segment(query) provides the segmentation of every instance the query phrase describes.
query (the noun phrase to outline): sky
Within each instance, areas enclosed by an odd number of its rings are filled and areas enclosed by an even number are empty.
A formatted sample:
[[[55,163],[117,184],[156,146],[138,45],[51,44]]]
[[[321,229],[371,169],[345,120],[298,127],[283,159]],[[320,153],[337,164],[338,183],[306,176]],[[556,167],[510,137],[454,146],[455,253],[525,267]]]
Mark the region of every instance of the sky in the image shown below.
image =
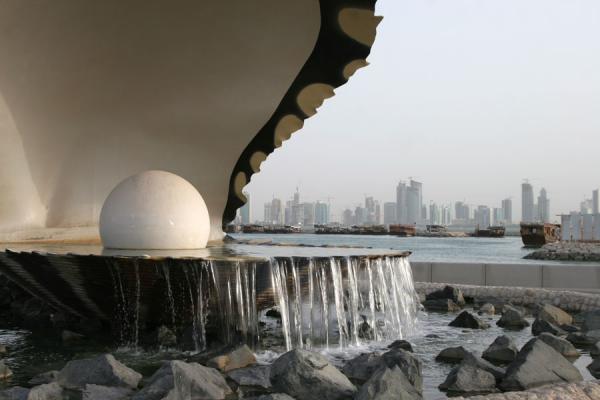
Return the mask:
[[[368,61],[371,65],[359,71],[305,123],[305,127],[267,158],[246,188],[251,196],[252,219],[262,219],[264,203],[275,197],[288,200],[298,186],[302,201],[331,201],[333,219],[338,219],[342,211],[364,202],[365,194],[382,202],[394,201],[397,182],[412,177],[423,182],[424,202],[451,203],[455,201],[499,207],[502,199],[512,196],[514,217],[520,218],[520,185],[527,177],[537,193],[544,186],[551,200],[551,214],[557,214],[580,208],[578,204],[600,185],[600,0],[378,0],[376,14],[384,16]]]

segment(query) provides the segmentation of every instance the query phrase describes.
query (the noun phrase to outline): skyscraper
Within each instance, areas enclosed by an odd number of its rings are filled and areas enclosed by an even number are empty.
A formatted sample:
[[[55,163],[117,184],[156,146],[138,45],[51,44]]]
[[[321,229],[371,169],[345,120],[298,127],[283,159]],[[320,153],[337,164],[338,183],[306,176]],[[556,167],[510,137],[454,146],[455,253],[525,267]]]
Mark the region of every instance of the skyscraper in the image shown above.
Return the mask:
[[[384,214],[383,222],[385,225],[394,224],[396,223],[396,203],[394,202],[387,202],[385,203],[384,204],[384,210],[383,214]]]
[[[537,218],[539,222],[546,223],[550,221],[550,201],[547,196],[547,192],[546,192],[545,188],[542,188],[538,197],[538,205],[537,210],[538,214],[538,218]]]
[[[251,217],[250,210],[250,201],[251,201],[249,193],[243,192],[245,193],[243,193],[246,198],[246,203],[241,207],[240,211],[241,223],[242,225],[246,225],[250,224]]]
[[[476,224],[480,229],[484,229],[489,227],[491,224],[491,212],[490,208],[484,205],[479,205],[475,211],[475,220]]]
[[[366,197],[365,200],[365,220],[364,222],[368,225],[372,225],[376,223],[376,218],[375,214],[376,210],[376,203],[373,197]]]
[[[303,212],[302,213],[302,225],[306,227],[309,226],[313,226],[315,223],[315,204],[313,203],[302,203]]]
[[[329,222],[329,208],[328,204],[317,201],[315,205],[315,224],[318,225],[327,225]]]
[[[599,205],[600,207],[599,198],[599,190],[597,189],[592,192],[592,210],[593,214],[599,214],[600,212],[600,210]]]
[[[407,207],[407,184],[401,180],[397,186],[396,193],[396,219],[397,223],[402,224],[408,224]]]
[[[503,210],[503,208],[494,208],[493,211],[493,224],[496,225],[501,225],[506,224],[504,215]]]
[[[502,200],[502,210],[504,221],[505,224],[508,225],[512,224],[512,200],[509,198]]]
[[[522,185],[522,219],[521,217],[522,222],[534,222],[535,218],[534,208],[535,208],[533,188],[532,185],[525,181]]]
[[[271,215],[271,223],[277,225],[283,225],[284,221],[284,215],[283,204],[281,199],[273,198],[271,202],[271,209],[270,207]]]

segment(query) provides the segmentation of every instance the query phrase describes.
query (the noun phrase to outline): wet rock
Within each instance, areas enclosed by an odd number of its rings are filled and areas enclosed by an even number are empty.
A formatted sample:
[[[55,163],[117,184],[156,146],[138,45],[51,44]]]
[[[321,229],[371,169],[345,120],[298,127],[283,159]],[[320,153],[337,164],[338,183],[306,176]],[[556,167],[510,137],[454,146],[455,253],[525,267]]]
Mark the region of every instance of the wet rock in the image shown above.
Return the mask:
[[[362,315],[363,321],[359,326],[358,330],[358,334],[359,338],[369,340],[373,340],[374,338],[374,332],[372,328],[367,321],[366,317]]]
[[[600,330],[600,310],[595,310],[583,313],[580,316],[583,321],[582,324],[582,331]]]
[[[496,378],[490,373],[483,369],[478,367],[476,363],[471,362],[471,359],[466,358],[458,365],[453,368],[443,383],[439,385],[439,390],[447,392],[452,395],[467,394],[471,395],[489,393],[496,391]]]
[[[537,336],[544,332],[550,333],[555,336],[566,336],[567,332],[564,331],[557,326],[546,321],[537,318],[532,325],[532,335]]]
[[[45,384],[32,388],[29,392],[27,396],[27,400],[64,400],[64,392],[62,387],[58,383],[54,382],[53,383]]]
[[[550,346],[540,339],[534,338],[524,345],[514,362],[509,365],[505,376],[500,384],[500,388],[505,391],[525,390],[546,384],[568,382],[577,382],[583,380],[582,376],[578,370],[567,360]]]
[[[503,335],[496,338],[492,344],[483,352],[482,358],[493,363],[498,364],[507,364],[513,361],[516,357],[518,350],[513,340],[508,337]]]
[[[28,384],[34,386],[44,384],[51,383],[57,380],[58,375],[59,371],[52,370],[52,371],[45,372],[37,375],[30,380],[29,379]]]
[[[82,394],[82,400],[123,400],[128,399],[131,393],[131,390],[127,388],[111,387],[96,385],[90,384],[92,385],[86,385],[84,390]]]
[[[17,386],[4,390],[0,391],[0,400],[28,400],[28,396],[30,389],[25,388]]]
[[[460,289],[449,286],[445,286],[443,289],[437,290],[430,293],[426,296],[426,301],[429,300],[450,299],[459,306],[462,307],[465,305],[465,300],[462,292]]]
[[[70,361],[66,365],[59,373],[57,377],[57,382],[62,386],[69,389],[84,389],[86,384],[92,384],[108,386],[136,388],[142,377],[141,375],[118,361],[111,354],[106,354],[94,358]]]
[[[461,310],[461,307],[456,304],[453,300],[449,299],[433,299],[427,300],[423,303],[424,308],[429,311],[450,312],[457,312]]]
[[[559,308],[549,304],[543,304],[539,310],[537,316],[537,318],[541,319],[554,325],[559,326],[564,324],[568,325],[572,324],[573,320],[572,316],[566,312]]]
[[[472,353],[468,353],[464,358],[463,361],[467,360],[471,364],[478,368],[490,373],[494,376],[497,382],[498,382],[505,376],[506,370],[500,367],[494,365],[480,357]]]
[[[590,350],[590,355],[592,358],[596,358],[600,357],[600,342],[597,342],[593,344]]]
[[[462,346],[452,347],[444,349],[436,356],[435,360],[439,362],[451,363],[452,364],[456,363],[460,363],[469,352]]]
[[[494,315],[495,313],[495,308],[493,304],[489,303],[484,303],[479,309],[479,313],[484,314],[490,315]]]
[[[312,399],[333,400],[350,398],[356,393],[356,389],[346,376],[333,366],[322,355],[304,350],[297,349],[288,352],[279,357],[272,365],[270,378],[275,391],[286,393],[293,397],[301,399]]]
[[[512,329],[519,330],[529,326],[529,322],[525,319],[523,313],[517,309],[511,306],[505,306],[501,318],[497,321],[497,325],[504,328],[508,329]]]
[[[561,329],[568,333],[578,332],[581,330],[577,326],[569,324],[563,324],[559,326]]]
[[[584,333],[578,332],[574,332],[576,333],[571,333],[567,335],[566,340],[572,343],[573,345],[581,347],[586,347],[593,346],[597,341],[597,339],[588,337]]]
[[[227,376],[235,382],[239,386],[257,387],[258,388],[267,389],[271,388],[270,375],[270,366],[266,365],[257,365],[249,367],[238,369],[229,372]]]
[[[587,368],[593,377],[597,379],[600,379],[600,358],[595,358],[592,363],[587,366]]]
[[[6,346],[2,345],[0,345],[0,355],[8,353],[7,352],[7,350]]]
[[[449,323],[449,326],[462,328],[479,329],[488,329],[490,325],[467,311],[462,311],[454,320]]]
[[[382,366],[381,354],[377,353],[364,353],[346,362],[341,371],[351,380],[360,384],[366,382],[373,374],[377,370]]]
[[[284,393],[271,393],[273,394],[268,394],[259,396],[256,400],[295,400],[294,398]]]
[[[396,366],[400,368],[406,377],[416,390],[421,394],[423,386],[422,368],[422,364],[420,360],[410,352],[399,349],[393,349],[383,354],[382,359],[386,367],[392,369]]]
[[[221,374],[215,369],[206,367],[196,363],[186,363],[182,361],[170,361],[164,363],[152,376],[143,388],[132,397],[132,400],[179,400],[194,399],[219,400],[225,399],[232,391]]]
[[[13,374],[10,368],[7,366],[6,365],[3,360],[0,360],[0,380],[6,379],[12,376]]]
[[[61,334],[61,338],[64,343],[67,343],[79,341],[83,340],[85,337],[84,335],[68,330],[63,330]]]
[[[412,344],[405,340],[397,340],[393,342],[388,346],[388,349],[401,349],[406,351],[413,352]]]
[[[570,342],[565,339],[560,338],[553,335],[547,332],[543,332],[537,337],[543,341],[550,346],[555,350],[565,357],[571,359],[576,358],[580,356],[579,352],[576,349]]]
[[[227,372],[235,369],[247,367],[256,363],[256,356],[247,345],[244,345],[226,354],[215,357],[209,360],[207,364],[209,367],[218,369],[222,372]]]
[[[395,399],[410,400],[421,400],[422,396],[411,384],[405,375],[399,367],[396,366],[392,368],[382,368],[375,373],[360,389],[359,393],[353,398],[356,400],[391,400]]]
[[[281,314],[279,311],[279,310],[273,308],[268,310],[265,315],[268,317],[278,319],[280,320],[281,318]]]

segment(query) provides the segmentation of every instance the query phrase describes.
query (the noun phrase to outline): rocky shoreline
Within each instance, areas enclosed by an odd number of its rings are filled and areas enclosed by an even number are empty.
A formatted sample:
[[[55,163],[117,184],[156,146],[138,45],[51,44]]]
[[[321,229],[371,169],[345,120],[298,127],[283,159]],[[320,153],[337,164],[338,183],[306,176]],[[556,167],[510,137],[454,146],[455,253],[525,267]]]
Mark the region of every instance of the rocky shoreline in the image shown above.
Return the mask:
[[[600,262],[600,243],[574,242],[557,242],[544,245],[541,249],[535,251],[525,256],[525,259],[545,260],[564,261],[587,262]]]

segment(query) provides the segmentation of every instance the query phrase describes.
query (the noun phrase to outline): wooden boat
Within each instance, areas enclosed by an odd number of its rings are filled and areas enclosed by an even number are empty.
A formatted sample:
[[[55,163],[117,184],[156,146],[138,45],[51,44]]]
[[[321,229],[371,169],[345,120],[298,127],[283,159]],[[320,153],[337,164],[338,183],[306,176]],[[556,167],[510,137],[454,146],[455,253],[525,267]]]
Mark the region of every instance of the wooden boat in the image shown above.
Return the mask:
[[[530,247],[540,247],[548,243],[552,243],[558,241],[560,237],[560,230],[561,226],[559,224],[541,223],[525,223],[521,222],[520,229],[521,237],[524,245]]]
[[[482,237],[501,238],[505,236],[506,228],[503,226],[491,226],[486,229],[480,229],[478,226],[472,236],[475,237]]]
[[[404,237],[411,237],[416,235],[416,226],[414,225],[396,224],[390,224],[389,227],[389,234]]]

